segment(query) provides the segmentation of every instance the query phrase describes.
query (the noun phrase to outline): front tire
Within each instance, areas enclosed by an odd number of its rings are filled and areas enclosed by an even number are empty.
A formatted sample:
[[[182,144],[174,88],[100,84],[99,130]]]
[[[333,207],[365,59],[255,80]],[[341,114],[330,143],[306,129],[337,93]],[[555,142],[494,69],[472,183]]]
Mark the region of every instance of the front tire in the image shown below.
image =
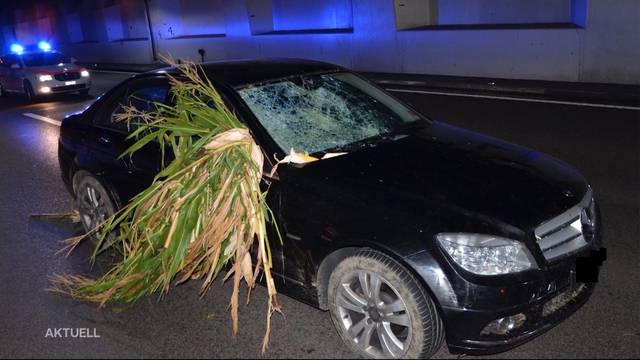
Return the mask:
[[[428,358],[438,351],[444,341],[444,326],[433,301],[423,287],[408,270],[394,259],[380,252],[368,249],[363,249],[354,255],[343,260],[333,272],[330,278],[328,292],[329,308],[333,322],[340,336],[348,347],[358,355],[370,358]]]
[[[33,87],[29,81],[25,80],[24,85],[24,87],[25,95],[28,101],[31,102],[37,100],[37,97],[33,88]]]

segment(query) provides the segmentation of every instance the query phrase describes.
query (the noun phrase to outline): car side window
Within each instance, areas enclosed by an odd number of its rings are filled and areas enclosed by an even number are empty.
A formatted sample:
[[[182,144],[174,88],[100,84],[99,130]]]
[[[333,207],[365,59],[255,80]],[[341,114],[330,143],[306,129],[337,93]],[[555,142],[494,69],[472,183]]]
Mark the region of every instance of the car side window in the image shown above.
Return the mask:
[[[154,103],[165,103],[169,90],[169,85],[167,79],[160,78],[154,79],[146,79],[130,84],[126,89],[118,94],[105,106],[105,111],[98,118],[98,124],[107,127],[122,131],[128,132],[135,128],[135,122],[129,123],[122,121],[118,121],[118,115],[124,112],[125,107],[132,106],[141,111],[150,112],[155,111]]]

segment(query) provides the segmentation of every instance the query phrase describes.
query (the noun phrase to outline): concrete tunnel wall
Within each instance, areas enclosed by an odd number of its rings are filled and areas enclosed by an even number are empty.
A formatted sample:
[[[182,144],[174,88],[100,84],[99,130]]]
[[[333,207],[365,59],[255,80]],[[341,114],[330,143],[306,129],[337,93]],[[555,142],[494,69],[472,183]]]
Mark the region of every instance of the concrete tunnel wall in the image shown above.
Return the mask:
[[[298,57],[332,62],[360,71],[470,76],[560,81],[640,84],[640,0],[543,0],[535,3],[516,0],[307,0],[198,0],[149,0],[149,12],[157,54],[169,54],[175,58],[201,59],[196,50],[205,49],[207,61],[259,57]],[[80,1],[68,0],[58,3],[57,9],[47,11],[39,0],[32,2],[37,18],[29,20],[29,7],[13,17],[14,36],[21,41],[34,41],[40,33],[50,32],[58,48],[81,61],[91,62],[144,63],[153,62],[144,0],[118,0]],[[434,5],[440,19],[421,30],[398,30],[398,1],[420,7]],[[516,22],[520,25],[503,28],[476,26],[475,25]],[[9,14],[2,29],[5,43],[13,41],[7,21]],[[536,24],[548,22],[547,26],[526,26],[528,22]]]

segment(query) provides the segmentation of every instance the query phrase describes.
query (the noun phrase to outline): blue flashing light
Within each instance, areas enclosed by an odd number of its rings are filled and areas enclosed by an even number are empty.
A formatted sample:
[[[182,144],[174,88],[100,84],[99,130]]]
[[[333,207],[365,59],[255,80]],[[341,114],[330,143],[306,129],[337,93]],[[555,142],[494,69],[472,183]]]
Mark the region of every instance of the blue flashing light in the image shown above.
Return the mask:
[[[20,54],[24,52],[24,48],[22,45],[13,43],[10,47],[10,51],[13,53]]]
[[[38,44],[38,48],[41,50],[46,52],[51,50],[51,46],[48,42],[44,41],[40,41]]]

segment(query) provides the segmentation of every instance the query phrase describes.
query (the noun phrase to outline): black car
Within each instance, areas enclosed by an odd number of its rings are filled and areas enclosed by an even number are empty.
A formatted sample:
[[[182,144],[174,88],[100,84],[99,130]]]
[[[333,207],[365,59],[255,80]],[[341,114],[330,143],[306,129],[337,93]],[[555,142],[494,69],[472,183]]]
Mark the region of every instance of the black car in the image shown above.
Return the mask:
[[[590,297],[595,284],[576,281],[576,261],[600,249],[600,219],[590,185],[578,171],[556,159],[522,147],[425,118],[362,77],[332,64],[297,60],[260,60],[203,64],[203,72],[214,83],[231,109],[246,123],[269,160],[264,173],[293,149],[322,160],[301,164],[281,164],[272,178],[267,200],[275,215],[285,244],[272,244],[278,291],[324,310],[329,310],[338,333],[356,354],[372,357],[428,357],[437,351],[445,339],[451,352],[473,354],[502,352],[525,342],[546,331],[576,311]],[[179,74],[174,68],[133,76],[102,96],[83,112],[66,117],[61,126],[59,157],[63,180],[76,199],[85,227],[90,229],[148,186],[162,165],[158,145],[152,143],[129,158],[119,158],[130,143],[128,125],[113,120],[124,103],[149,111],[155,102],[172,103],[167,73]]]

